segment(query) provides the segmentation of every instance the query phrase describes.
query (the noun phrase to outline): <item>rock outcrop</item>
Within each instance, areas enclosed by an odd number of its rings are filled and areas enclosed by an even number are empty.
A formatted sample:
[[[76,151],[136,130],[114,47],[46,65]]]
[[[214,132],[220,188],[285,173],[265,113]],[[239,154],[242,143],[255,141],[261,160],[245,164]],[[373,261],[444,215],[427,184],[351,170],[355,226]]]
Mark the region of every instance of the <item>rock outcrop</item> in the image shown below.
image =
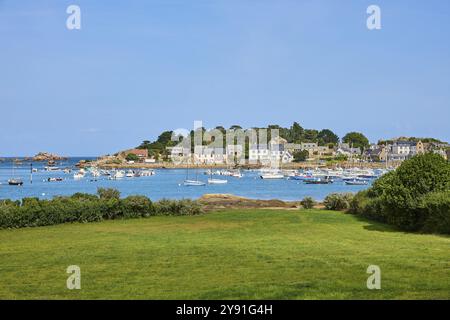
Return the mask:
[[[206,210],[213,210],[223,208],[296,208],[298,203],[292,202],[287,202],[279,200],[260,200],[250,199],[229,194],[206,194],[199,198],[198,200]]]
[[[51,161],[64,160],[67,158],[54,154],[53,154],[46,152],[40,152],[31,159],[34,161]]]

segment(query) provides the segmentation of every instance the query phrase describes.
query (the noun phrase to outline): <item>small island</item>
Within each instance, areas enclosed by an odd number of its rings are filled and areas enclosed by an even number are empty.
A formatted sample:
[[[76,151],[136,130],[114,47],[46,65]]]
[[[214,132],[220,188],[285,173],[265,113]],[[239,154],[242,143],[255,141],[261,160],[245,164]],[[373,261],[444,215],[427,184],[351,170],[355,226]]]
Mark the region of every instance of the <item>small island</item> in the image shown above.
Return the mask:
[[[42,161],[54,161],[65,160],[68,158],[54,154],[46,152],[39,152],[39,153],[35,155],[32,159],[32,161],[37,161],[35,162]]]

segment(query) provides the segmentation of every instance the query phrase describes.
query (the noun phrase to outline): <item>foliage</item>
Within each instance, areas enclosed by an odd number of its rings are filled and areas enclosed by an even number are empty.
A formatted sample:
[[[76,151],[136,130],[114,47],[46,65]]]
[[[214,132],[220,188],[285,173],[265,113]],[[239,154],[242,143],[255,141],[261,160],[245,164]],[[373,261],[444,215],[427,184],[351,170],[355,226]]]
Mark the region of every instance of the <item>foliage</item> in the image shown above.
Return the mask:
[[[306,150],[301,150],[303,151],[298,151],[293,154],[294,162],[301,162],[306,161],[309,157],[309,152]]]
[[[421,213],[425,217],[423,226],[422,231],[427,232],[432,232],[450,234],[450,190],[445,192],[435,192],[427,194],[422,200],[421,204],[419,209]]]
[[[365,149],[369,146],[369,141],[364,135],[364,134],[357,132],[349,132],[343,137],[342,141],[349,144],[355,148],[360,148],[362,152]]]
[[[416,156],[404,162],[397,170],[386,174],[377,180],[369,190],[360,193],[355,197],[351,207],[351,212],[394,225],[401,229],[409,231],[442,232],[448,232],[448,197],[450,189],[450,163],[438,155],[429,153]]]
[[[98,195],[100,199],[120,199],[120,191],[116,190],[118,189],[108,188],[98,188],[97,191],[97,195]]]
[[[139,158],[136,154],[130,153],[127,154],[125,159],[128,161],[138,161],[139,159]]]
[[[51,200],[41,200],[37,198],[25,198],[19,203],[7,200],[0,201],[0,228],[13,228],[30,227],[52,225],[70,222],[88,222],[115,219],[124,219],[146,217],[157,215],[196,215],[202,213],[202,208],[196,201],[188,200],[162,200],[154,203],[145,196],[131,196],[121,199],[119,191],[112,189],[106,189],[98,188],[98,196],[89,194],[77,193],[69,197],[56,197]]]
[[[331,210],[344,210],[349,208],[350,204],[351,200],[352,202],[353,195],[349,193],[330,193],[324,200],[324,205],[326,209]]]
[[[318,144],[321,145],[327,145],[331,144],[332,145],[337,145],[339,141],[339,137],[332,131],[328,129],[324,129],[319,132],[317,137],[318,139]]]
[[[316,204],[315,200],[311,197],[306,197],[302,199],[300,203],[303,207],[303,208],[308,209],[312,209],[315,205]]]

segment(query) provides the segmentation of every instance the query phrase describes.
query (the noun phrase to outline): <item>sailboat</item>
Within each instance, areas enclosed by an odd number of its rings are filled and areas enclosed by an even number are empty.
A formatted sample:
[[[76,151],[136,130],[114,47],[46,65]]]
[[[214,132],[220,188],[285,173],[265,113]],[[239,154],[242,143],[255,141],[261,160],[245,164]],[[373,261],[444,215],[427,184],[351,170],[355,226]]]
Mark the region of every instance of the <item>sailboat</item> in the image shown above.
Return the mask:
[[[185,185],[183,186],[205,186],[206,184],[206,183],[199,180],[198,179],[198,171],[196,171],[196,180],[189,180],[189,162],[187,163],[186,178],[183,184]]]
[[[23,185],[23,181],[20,179],[18,178],[12,178],[8,180],[8,184],[14,186],[21,186]],[[13,177],[15,176],[15,165],[13,160],[13,168],[12,166]]]
[[[212,170],[210,170],[210,178],[208,180],[208,184],[225,184],[229,181],[228,180],[224,179],[214,179],[212,175]]]

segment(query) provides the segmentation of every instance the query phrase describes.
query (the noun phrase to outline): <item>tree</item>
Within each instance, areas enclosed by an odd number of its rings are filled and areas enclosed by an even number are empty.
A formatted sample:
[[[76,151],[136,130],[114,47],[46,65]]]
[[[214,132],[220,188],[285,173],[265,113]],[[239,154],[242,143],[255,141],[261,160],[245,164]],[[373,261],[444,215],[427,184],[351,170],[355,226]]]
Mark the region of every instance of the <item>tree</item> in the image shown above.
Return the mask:
[[[164,145],[166,145],[170,143],[171,141],[173,131],[165,131],[159,135],[157,141],[158,142]]]
[[[408,160],[404,161],[396,171],[392,171],[384,175],[374,182],[372,186],[366,193],[359,196],[359,203],[355,207],[357,212],[378,220],[392,224],[404,230],[414,231],[421,230],[426,226],[428,230],[433,229],[440,230],[443,225],[450,226],[450,202],[448,198],[450,187],[450,163],[438,154],[428,153],[422,155],[418,155]],[[434,211],[438,216],[432,217]],[[441,209],[442,215],[438,215]]]
[[[328,129],[324,129],[320,131],[317,136],[319,144],[320,145],[326,145],[330,144],[335,145],[339,142],[339,137],[332,131]]]
[[[352,146],[356,148],[357,147],[361,149],[361,151],[362,151],[369,146],[369,141],[362,133],[354,132],[349,132],[342,139],[344,143],[347,143]]]
[[[292,126],[290,127],[289,132],[289,137],[288,141],[291,142],[296,143],[300,143],[302,139],[304,134],[304,130],[300,125],[298,122],[294,122]]]
[[[140,158],[136,155],[132,153],[128,153],[126,157],[126,160],[129,161],[138,161],[139,159]]]
[[[318,131],[313,129],[305,129],[304,132],[304,137],[306,141],[311,142],[316,142],[318,138]]]
[[[301,151],[295,152],[293,156],[294,158],[294,162],[302,162],[307,160],[309,156],[309,152],[307,150],[303,150]]]

